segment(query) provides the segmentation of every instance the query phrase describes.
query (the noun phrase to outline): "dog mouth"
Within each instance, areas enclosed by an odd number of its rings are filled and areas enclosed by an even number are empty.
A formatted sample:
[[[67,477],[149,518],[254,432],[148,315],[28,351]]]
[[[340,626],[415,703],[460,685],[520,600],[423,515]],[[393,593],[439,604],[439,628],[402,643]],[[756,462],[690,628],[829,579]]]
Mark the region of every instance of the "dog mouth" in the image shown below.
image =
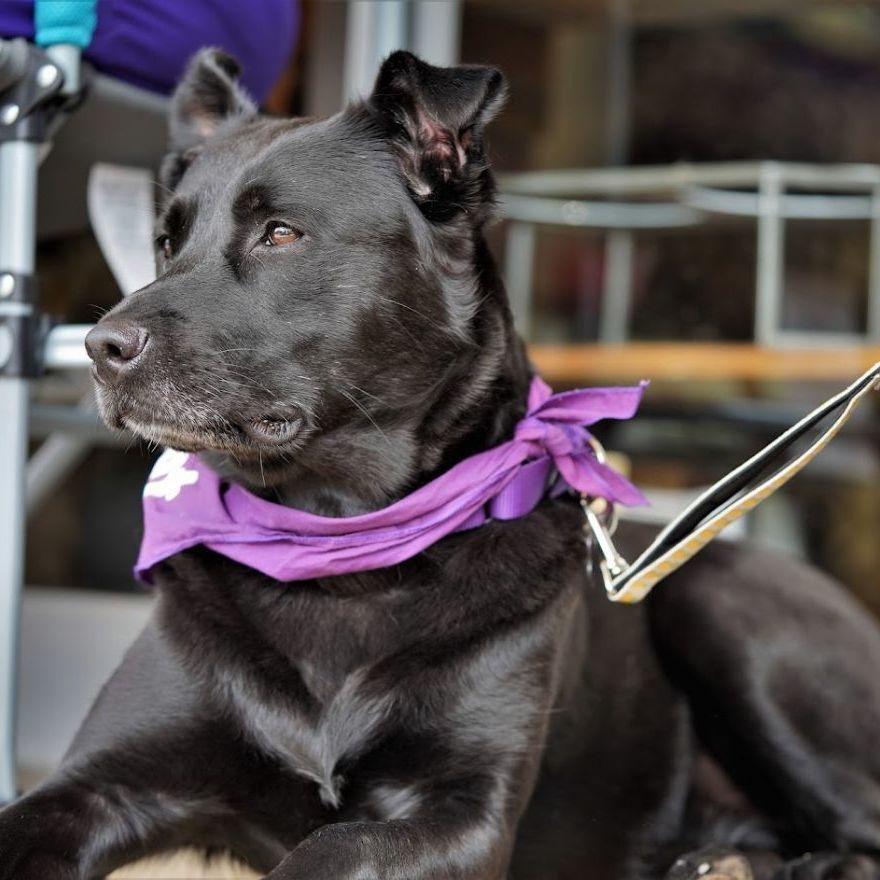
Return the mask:
[[[128,430],[148,442],[188,452],[219,451],[229,452],[239,458],[251,458],[275,451],[286,454],[298,446],[306,433],[306,420],[303,411],[296,405],[286,406],[282,412],[272,412],[254,417],[245,416],[229,417],[221,414],[212,408],[208,414],[198,403],[177,405],[171,412],[166,400],[163,406],[152,406],[125,396],[108,395],[102,387],[98,395],[102,417],[109,426],[118,430]]]
[[[256,419],[245,424],[244,429],[247,436],[258,442],[276,446],[288,444],[296,439],[302,430],[304,421],[302,415],[280,416],[269,415]]]
[[[121,430],[127,430],[151,444],[167,447],[186,452],[200,452],[213,449],[228,451],[236,451],[239,445],[233,438],[226,438],[215,430],[210,429],[198,430],[152,420],[144,420],[128,415],[120,415],[114,426]]]

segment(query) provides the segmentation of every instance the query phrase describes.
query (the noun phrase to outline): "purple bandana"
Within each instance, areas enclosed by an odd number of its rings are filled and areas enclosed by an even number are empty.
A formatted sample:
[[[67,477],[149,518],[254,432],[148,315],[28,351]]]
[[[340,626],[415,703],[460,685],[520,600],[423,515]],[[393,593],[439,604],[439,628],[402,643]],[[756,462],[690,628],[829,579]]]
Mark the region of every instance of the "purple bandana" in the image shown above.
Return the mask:
[[[585,428],[604,418],[627,419],[635,414],[644,386],[576,390],[554,395],[539,377],[532,379],[526,416],[516,425],[513,439],[462,461],[447,472],[386,508],[362,515],[340,518],[318,516],[261,499],[236,484],[225,483],[194,455],[168,449],[157,462],[144,489],[144,535],[135,573],[146,581],[152,566],[186,549],[200,545],[281,581],[293,581],[377,569],[403,562],[451,533],[474,528],[492,519],[501,520],[519,518],[533,510],[544,497],[570,490],[628,505],[647,503],[636,487],[596,458]]]

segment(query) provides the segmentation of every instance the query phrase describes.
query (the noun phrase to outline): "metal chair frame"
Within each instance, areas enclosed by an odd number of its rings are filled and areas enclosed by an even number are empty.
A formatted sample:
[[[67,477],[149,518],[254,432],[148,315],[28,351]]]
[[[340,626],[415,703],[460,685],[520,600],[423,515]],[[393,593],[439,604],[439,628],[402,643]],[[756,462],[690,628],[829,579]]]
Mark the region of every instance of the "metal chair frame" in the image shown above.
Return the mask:
[[[53,56],[40,48],[15,41],[0,43],[0,229],[0,802],[13,798],[16,788],[14,753],[19,606],[23,573],[25,486],[29,414],[29,382],[40,371],[40,354],[44,325],[38,311],[35,269],[37,177],[40,160],[52,128],[60,121],[75,94],[69,84],[79,82],[79,53],[71,46]]]

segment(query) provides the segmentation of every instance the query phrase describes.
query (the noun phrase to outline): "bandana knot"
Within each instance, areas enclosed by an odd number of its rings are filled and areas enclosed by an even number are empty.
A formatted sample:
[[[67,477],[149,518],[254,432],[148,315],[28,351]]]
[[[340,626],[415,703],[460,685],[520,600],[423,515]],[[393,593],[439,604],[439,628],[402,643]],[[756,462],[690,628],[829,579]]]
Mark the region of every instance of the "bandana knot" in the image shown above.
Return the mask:
[[[585,439],[588,435],[585,430],[561,423],[546,421],[536,417],[527,417],[518,424],[515,434],[517,439],[533,444],[533,454],[537,456],[544,452],[548,453],[555,459],[565,456],[571,456],[582,452],[585,445]]]

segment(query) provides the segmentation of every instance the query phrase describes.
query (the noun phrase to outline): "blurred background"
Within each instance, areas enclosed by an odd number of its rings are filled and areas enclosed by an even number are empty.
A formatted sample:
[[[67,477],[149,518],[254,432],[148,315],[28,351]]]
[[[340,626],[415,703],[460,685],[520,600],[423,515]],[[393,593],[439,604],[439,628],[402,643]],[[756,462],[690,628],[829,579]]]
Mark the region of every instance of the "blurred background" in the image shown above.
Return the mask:
[[[89,222],[89,171],[96,162],[147,169],[152,176],[163,154],[165,100],[186,56],[201,44],[221,45],[242,58],[246,82],[269,113],[326,116],[369,89],[379,60],[397,47],[410,48],[436,64],[489,63],[502,67],[510,82],[510,104],[490,129],[491,152],[504,194],[491,241],[505,272],[518,325],[530,343],[536,366],[555,388],[653,380],[638,418],[601,436],[628,460],[634,478],[655,502],[650,516],[662,520],[880,357],[880,4],[799,0],[354,0],[273,0],[257,6],[208,0],[178,3],[170,39],[156,23],[167,18],[168,0],[137,0],[138,19],[121,0],[99,2],[96,36],[84,52],[92,90],[59,131],[40,173],[37,265],[43,309],[70,325],[87,325],[119,299],[126,281],[112,272]],[[57,761],[90,699],[148,613],[150,601],[130,575],[140,536],[140,491],[155,454],[101,429],[90,406],[87,374],[56,334],[49,374],[32,385],[30,448],[39,463],[29,471],[19,727],[19,763],[35,773]],[[880,612],[880,422],[872,399],[835,443],[791,485],[750,516],[740,533],[819,564]],[[32,2],[5,0],[0,6],[0,36],[32,38]],[[261,10],[242,25],[234,9]]]

